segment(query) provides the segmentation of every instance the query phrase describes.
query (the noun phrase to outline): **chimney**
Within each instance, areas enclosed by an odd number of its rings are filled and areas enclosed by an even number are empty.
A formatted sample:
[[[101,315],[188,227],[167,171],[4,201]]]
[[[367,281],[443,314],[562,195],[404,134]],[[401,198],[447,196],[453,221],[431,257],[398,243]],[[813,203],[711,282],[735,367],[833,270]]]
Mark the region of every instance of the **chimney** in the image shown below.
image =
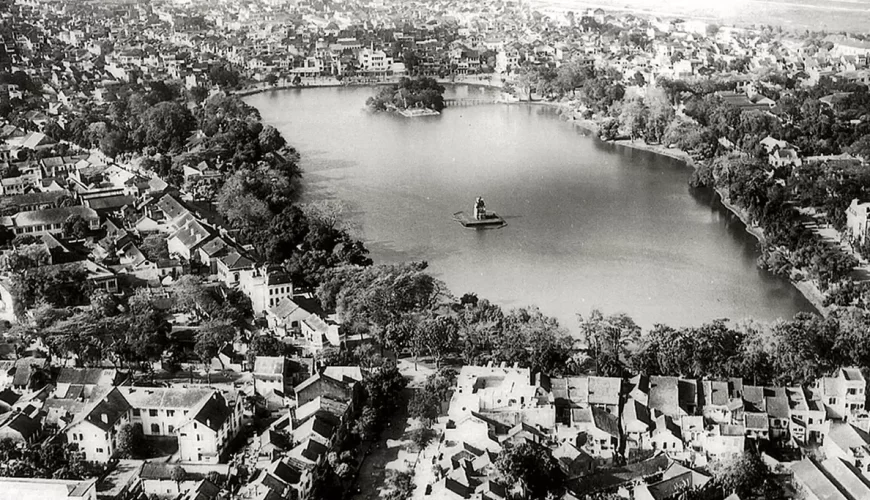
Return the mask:
[[[206,421],[206,425],[209,427],[211,427],[210,419],[207,419]]]
[[[100,415],[104,424],[108,424],[108,415],[105,413],[104,413]]]

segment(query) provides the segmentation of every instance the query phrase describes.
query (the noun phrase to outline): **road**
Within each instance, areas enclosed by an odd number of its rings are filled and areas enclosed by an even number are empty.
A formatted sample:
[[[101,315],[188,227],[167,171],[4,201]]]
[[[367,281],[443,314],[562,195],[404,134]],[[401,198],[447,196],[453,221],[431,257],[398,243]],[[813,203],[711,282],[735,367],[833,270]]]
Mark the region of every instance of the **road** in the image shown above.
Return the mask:
[[[399,360],[399,368],[403,375],[409,379],[409,386],[402,393],[399,403],[399,409],[391,418],[376,442],[371,447],[360,468],[357,481],[353,488],[358,492],[351,497],[355,500],[378,500],[385,493],[384,488],[388,470],[411,470],[418,456],[410,450],[411,443],[407,435],[412,428],[413,421],[409,419],[408,404],[415,390],[422,386],[423,380],[435,370],[421,364],[415,370],[413,362],[406,360]]]

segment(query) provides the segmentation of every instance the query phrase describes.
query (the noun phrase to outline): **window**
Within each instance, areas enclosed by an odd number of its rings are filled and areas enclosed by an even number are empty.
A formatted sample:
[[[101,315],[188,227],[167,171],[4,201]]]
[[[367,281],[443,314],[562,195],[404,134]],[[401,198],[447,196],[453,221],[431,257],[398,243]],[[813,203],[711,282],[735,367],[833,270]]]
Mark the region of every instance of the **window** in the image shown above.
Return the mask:
[[[104,451],[104,449],[102,448],[96,448],[96,452],[99,453],[103,453]]]
[[[155,423],[152,423],[151,426],[151,432],[154,434],[159,434],[160,432],[160,428],[159,424]]]
[[[201,435],[199,434],[196,435],[196,440],[199,441],[201,441]]]
[[[150,409],[149,412],[149,416],[154,417],[155,417],[159,414],[158,413],[156,409]]]
[[[167,433],[170,434],[172,434],[174,431],[174,426],[172,425],[168,425],[167,429]]]
[[[133,416],[137,416],[137,417],[141,415],[141,413],[140,409],[133,409]]]
[[[166,413],[167,417],[173,417],[174,415],[174,410],[166,410]]]

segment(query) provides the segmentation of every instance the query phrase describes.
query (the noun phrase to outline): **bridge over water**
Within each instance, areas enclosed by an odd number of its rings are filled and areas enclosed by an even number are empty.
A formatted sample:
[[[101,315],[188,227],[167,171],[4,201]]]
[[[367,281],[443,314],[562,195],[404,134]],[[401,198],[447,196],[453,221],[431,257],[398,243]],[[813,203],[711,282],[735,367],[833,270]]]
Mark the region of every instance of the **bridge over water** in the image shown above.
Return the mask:
[[[474,106],[479,105],[491,104],[503,102],[499,100],[494,98],[451,98],[447,99],[444,99],[445,106],[448,107]]]

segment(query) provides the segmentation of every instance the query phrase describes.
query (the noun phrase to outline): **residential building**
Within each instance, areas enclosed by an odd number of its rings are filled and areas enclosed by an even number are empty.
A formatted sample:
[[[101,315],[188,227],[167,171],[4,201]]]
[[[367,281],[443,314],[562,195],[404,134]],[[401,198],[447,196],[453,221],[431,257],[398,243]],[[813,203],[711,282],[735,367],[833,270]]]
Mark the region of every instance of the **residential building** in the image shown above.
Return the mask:
[[[67,480],[32,478],[22,478],[0,477],[0,491],[8,493],[14,493],[14,498],[21,500],[97,500],[96,478],[84,480]]]

